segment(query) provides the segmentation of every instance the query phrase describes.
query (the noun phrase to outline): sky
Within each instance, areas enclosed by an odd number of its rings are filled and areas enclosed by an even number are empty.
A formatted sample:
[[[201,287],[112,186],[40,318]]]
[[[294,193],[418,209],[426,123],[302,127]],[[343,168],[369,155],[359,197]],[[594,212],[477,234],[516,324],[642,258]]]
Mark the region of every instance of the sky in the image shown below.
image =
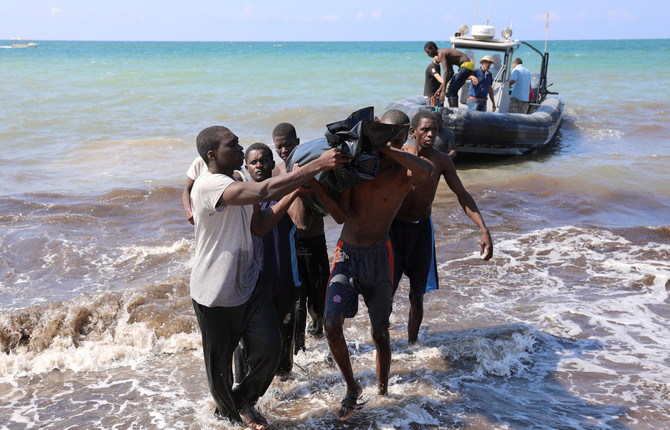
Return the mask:
[[[370,0],[299,1],[295,0],[189,0],[185,1],[117,0],[100,2],[93,0],[0,0],[0,40],[19,38],[27,40],[174,41],[409,41],[448,40],[461,24],[489,24],[495,26],[497,36],[504,27],[512,25],[513,37],[528,40],[556,40],[670,38],[670,2],[666,0],[555,0],[551,1],[537,0],[388,0],[384,1]],[[549,25],[546,31],[547,14],[549,14]]]

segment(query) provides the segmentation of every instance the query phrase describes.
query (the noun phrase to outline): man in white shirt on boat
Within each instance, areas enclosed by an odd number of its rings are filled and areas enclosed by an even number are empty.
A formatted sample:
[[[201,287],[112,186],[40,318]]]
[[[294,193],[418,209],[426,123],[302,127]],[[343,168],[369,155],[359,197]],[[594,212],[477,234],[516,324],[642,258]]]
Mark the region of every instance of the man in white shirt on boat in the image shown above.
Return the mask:
[[[524,66],[521,58],[517,57],[513,61],[514,68],[510,78],[510,86],[513,86],[511,91],[510,98],[509,113],[522,113],[524,114],[528,112],[531,87],[531,74]]]

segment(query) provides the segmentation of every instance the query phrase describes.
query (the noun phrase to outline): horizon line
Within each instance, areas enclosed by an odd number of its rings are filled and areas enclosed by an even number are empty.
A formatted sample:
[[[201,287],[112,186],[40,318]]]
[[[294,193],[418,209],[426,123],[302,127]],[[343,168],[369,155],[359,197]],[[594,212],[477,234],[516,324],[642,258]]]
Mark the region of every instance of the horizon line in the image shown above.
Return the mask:
[[[407,40],[158,40],[140,39],[136,40],[126,39],[42,39],[20,38],[12,37],[14,38],[0,38],[0,39],[14,43],[35,41],[42,42],[138,42],[159,43],[163,42],[168,43],[387,43],[410,42],[423,42],[427,41],[423,39]],[[632,40],[668,40],[670,37],[661,38],[653,37],[643,37],[641,38],[597,38],[575,39],[547,39],[547,41],[609,41]],[[513,39],[516,40],[543,41],[546,39]],[[440,41],[446,41],[449,39],[432,39]]]

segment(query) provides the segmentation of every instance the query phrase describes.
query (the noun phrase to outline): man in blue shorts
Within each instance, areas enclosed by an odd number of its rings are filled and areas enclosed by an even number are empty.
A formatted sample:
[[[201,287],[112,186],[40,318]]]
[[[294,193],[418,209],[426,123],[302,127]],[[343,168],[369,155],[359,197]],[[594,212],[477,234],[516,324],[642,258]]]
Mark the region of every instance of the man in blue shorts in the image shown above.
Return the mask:
[[[389,144],[379,149],[380,165],[376,177],[343,191],[341,195],[340,204],[347,217],[336,249],[326,296],[325,321],[325,330],[330,350],[344,377],[347,387],[347,393],[341,403],[338,418],[343,421],[349,419],[363,390],[354,377],[347,346],[342,330],[345,318],[352,318],[357,312],[359,294],[363,296],[368,310],[377,357],[378,394],[383,395],[387,393],[391,354],[389,338],[389,315],[391,311],[393,259],[388,233],[390,225],[405,196],[418,178],[427,179],[433,170],[430,163],[400,149],[407,138],[407,128],[394,138]],[[408,126],[408,117],[400,111],[394,110],[385,113],[380,122]]]
[[[483,232],[480,241],[480,252],[486,261],[492,257],[493,247],[489,231],[485,224],[474,200],[464,187],[449,156],[434,148],[438,122],[433,111],[420,111],[412,118],[411,127],[412,143],[402,149],[431,163],[433,170],[429,178],[416,182],[405,198],[391,226],[390,236],[393,247],[395,268],[393,292],[396,291],[403,272],[410,278],[410,309],[408,325],[408,343],[416,342],[423,317],[423,297],[426,291],[438,288],[433,231],[431,216],[432,205],[441,177],[444,177],[447,184],[457,197],[460,204],[465,212]]]

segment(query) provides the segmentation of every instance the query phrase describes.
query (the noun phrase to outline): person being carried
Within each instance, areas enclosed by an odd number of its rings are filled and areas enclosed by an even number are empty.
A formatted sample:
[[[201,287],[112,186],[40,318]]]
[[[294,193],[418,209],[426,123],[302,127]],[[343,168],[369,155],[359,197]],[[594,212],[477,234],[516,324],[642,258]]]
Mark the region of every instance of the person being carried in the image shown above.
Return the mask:
[[[490,66],[493,64],[493,60],[491,56],[485,54],[480,61],[481,66],[475,70],[473,74],[468,78],[473,82],[469,89],[468,105],[468,109],[479,111],[486,111],[486,97],[489,96],[492,103],[492,110],[495,111],[496,107],[492,85],[493,81],[493,77],[489,70]]]
[[[295,226],[286,212],[297,196],[310,191],[304,186],[284,196],[282,199],[263,203],[254,206],[254,216],[265,215],[255,234],[262,234],[263,250],[263,264],[257,283],[270,290],[281,335],[282,348],[276,374],[283,378],[289,375],[293,366],[294,328],[295,302],[298,295],[297,287],[299,282],[295,265]],[[249,146],[245,153],[245,169],[253,181],[261,182],[270,178],[275,165],[271,149],[265,144],[257,142]],[[242,340],[235,352],[235,380],[239,382],[243,380],[248,370],[245,344]]]
[[[394,281],[393,292],[395,293],[403,273],[410,279],[410,291],[409,295],[410,307],[408,325],[408,343],[416,342],[423,317],[423,297],[427,289],[438,289],[438,283],[432,222],[431,217],[432,205],[441,177],[457,197],[459,203],[465,212],[481,230],[480,253],[486,261],[492,257],[493,247],[490,234],[473,198],[464,187],[449,156],[434,148],[438,125],[434,112],[423,110],[412,117],[411,128],[412,143],[402,148],[409,153],[428,161],[433,167],[432,174],[426,179],[416,182],[405,198],[390,228],[390,237],[394,253]]]
[[[531,73],[523,66],[523,62],[521,58],[518,57],[513,60],[513,65],[514,67],[509,82],[512,87],[510,98],[509,113],[527,113],[529,107],[531,88]]]
[[[389,316],[391,308],[392,278],[392,251],[388,237],[389,227],[404,198],[416,180],[429,178],[433,168],[430,163],[400,149],[407,138],[408,128],[379,149],[380,161],[379,169],[374,179],[368,180],[343,191],[340,200],[346,219],[336,249],[329,283],[326,295],[325,330],[330,351],[346,382],[347,391],[337,415],[340,420],[345,421],[357,406],[363,387],[355,380],[343,331],[344,318],[353,318],[357,312],[359,294],[363,296],[367,307],[376,351],[378,394],[383,395],[387,394],[391,355],[389,336]],[[392,110],[382,115],[382,123],[408,126],[408,118],[402,111]]]
[[[297,228],[296,239],[296,248],[298,271],[301,283],[298,303],[295,316],[296,320],[295,335],[295,353],[305,349],[305,329],[308,312],[312,320],[309,326],[309,333],[314,337],[323,337],[323,318],[326,290],[329,274],[329,261],[324,228],[324,220],[322,215],[313,212],[306,206],[302,199],[298,198],[294,201],[289,210],[289,215]],[[280,123],[274,128],[272,135],[276,152],[283,161],[275,169],[275,173],[286,173],[285,162],[293,150],[300,142],[294,126],[289,123]],[[315,196],[338,224],[344,223],[344,214],[338,204],[327,193],[321,184],[314,181],[311,185],[315,192]]]
[[[466,54],[458,50],[451,48],[438,49],[437,45],[431,40],[424,45],[424,50],[428,56],[432,58],[436,56],[443,67],[444,76],[438,95],[442,101],[446,98],[449,107],[458,107],[458,92],[465,82],[475,69],[474,64]],[[453,66],[458,66],[457,72],[454,75]]]
[[[190,278],[190,293],[201,334],[205,365],[210,391],[216,404],[215,417],[241,421],[256,429],[267,429],[267,422],[255,408],[256,401],[263,395],[273,378],[280,354],[281,344],[275,313],[268,293],[257,281],[259,272],[262,247],[254,244],[252,233],[260,234],[264,216],[253,216],[255,203],[274,200],[293,191],[313,178],[318,172],[339,167],[349,162],[349,157],[334,149],[325,152],[320,158],[288,174],[277,176],[262,182],[237,182],[232,174],[242,166],[244,155],[237,136],[226,127],[212,126],[201,131],[196,140],[198,152],[209,168],[195,180],[191,194],[191,204],[195,226],[195,247],[193,267]],[[233,390],[232,366],[233,352],[241,339],[245,342],[250,370]]]

